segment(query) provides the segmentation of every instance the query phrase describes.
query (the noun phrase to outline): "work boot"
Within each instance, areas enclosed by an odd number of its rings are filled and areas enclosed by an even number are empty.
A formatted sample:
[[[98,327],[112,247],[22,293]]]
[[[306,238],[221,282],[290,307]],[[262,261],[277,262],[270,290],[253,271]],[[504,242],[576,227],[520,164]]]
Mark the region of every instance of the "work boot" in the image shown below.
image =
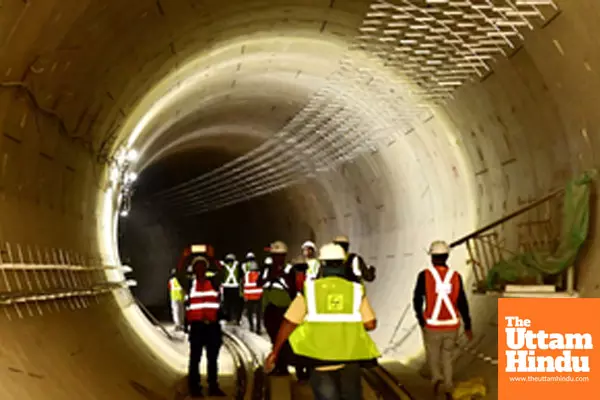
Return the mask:
[[[214,387],[210,387],[208,393],[209,396],[221,397],[225,397],[226,395],[221,389],[219,386],[212,386]]]
[[[189,397],[193,399],[200,398],[204,398],[201,386],[200,388],[191,389],[189,392]]]

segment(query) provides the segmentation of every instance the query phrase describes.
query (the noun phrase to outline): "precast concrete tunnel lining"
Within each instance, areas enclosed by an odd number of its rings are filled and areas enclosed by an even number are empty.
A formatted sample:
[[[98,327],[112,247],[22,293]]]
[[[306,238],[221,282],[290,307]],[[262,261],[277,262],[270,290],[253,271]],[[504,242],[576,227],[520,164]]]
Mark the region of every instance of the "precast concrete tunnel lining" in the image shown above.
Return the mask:
[[[360,0],[252,0],[219,2],[192,0],[127,1],[71,0],[22,1],[5,0],[0,6],[0,122],[2,126],[0,188],[2,258],[15,246],[63,249],[101,259],[106,266],[119,264],[119,239],[123,252],[157,252],[134,267],[140,296],[147,305],[165,302],[164,286],[169,263],[183,243],[209,239],[240,254],[280,238],[294,251],[309,237],[321,244],[340,232],[350,235],[353,247],[378,267],[378,279],[367,288],[380,322],[373,336],[386,355],[412,366],[418,365],[422,341],[409,305],[417,272],[427,264],[425,249],[434,238],[455,239],[563,185],[571,176],[597,165],[600,51],[595,42],[600,5],[591,0],[557,0],[558,11],[526,33],[521,47],[495,59],[491,73],[461,85],[444,105],[435,105],[410,120],[410,126],[378,148],[300,183],[270,194],[182,220],[166,206],[152,215],[141,215],[151,194],[201,175],[272,140],[329,80],[347,56],[358,65],[395,83],[403,68],[384,67],[359,50],[348,50],[373,2]],[[141,398],[134,386],[137,382],[168,399],[185,366],[156,334],[125,292],[80,302],[54,300],[33,305],[3,307],[0,399],[120,399]],[[114,157],[123,149],[134,149],[141,155],[132,168],[139,176],[132,211],[119,238],[119,193],[110,180]],[[373,132],[394,117],[381,111],[377,98],[361,97],[342,79],[329,92],[330,99],[349,106]],[[496,357],[495,300],[471,295],[477,352]],[[587,246],[578,266],[580,295],[597,296],[600,276],[593,266],[600,255],[597,246]],[[492,393],[497,367],[480,359],[459,359],[458,373],[465,377],[475,371],[491,379]],[[459,248],[451,256],[452,265],[471,280],[465,254]],[[426,4],[419,0],[390,1],[408,12]],[[407,86],[389,86],[405,104]],[[105,280],[123,279],[122,272],[109,272]],[[594,242],[597,219],[594,214],[589,242]]]

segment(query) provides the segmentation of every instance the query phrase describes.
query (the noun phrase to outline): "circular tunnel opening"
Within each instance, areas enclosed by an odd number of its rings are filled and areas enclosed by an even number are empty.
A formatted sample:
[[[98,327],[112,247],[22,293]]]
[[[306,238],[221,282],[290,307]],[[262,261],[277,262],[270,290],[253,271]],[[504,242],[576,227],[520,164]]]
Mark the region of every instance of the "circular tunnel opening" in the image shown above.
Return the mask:
[[[152,314],[162,320],[169,320],[169,302],[167,286],[170,270],[177,266],[183,249],[193,244],[210,244],[214,247],[216,259],[224,259],[225,254],[234,253],[238,260],[242,260],[247,252],[254,252],[260,260],[267,256],[264,248],[274,241],[279,240],[295,245],[304,240],[315,239],[315,227],[313,223],[316,213],[302,208],[299,202],[305,195],[297,195],[298,191],[310,190],[310,196],[314,196],[310,184],[303,187],[291,187],[287,191],[272,193],[209,212],[200,213],[180,202],[176,198],[193,198],[194,192],[183,191],[166,199],[160,196],[163,191],[198,177],[242,155],[231,151],[225,146],[232,138],[224,137],[221,146],[190,147],[165,156],[148,165],[140,173],[135,183],[129,213],[120,217],[118,227],[118,241],[120,257],[123,263],[134,267],[130,277],[138,283],[131,291]],[[290,257],[300,253],[300,248],[290,247]]]

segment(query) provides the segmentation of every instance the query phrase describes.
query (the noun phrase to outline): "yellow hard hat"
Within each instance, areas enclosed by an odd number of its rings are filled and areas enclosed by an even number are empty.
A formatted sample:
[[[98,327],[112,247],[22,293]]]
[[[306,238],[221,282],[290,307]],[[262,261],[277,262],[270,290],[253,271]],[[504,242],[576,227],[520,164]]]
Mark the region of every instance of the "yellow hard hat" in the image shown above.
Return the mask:
[[[281,241],[277,241],[273,243],[272,243],[270,247],[270,253],[273,254],[286,254],[288,251],[287,245],[283,242]]]
[[[330,243],[321,247],[319,255],[319,259],[325,261],[335,261],[337,260],[342,261],[346,259],[346,254],[344,250],[340,245],[334,243]]]
[[[349,239],[348,236],[344,235],[337,235],[333,241],[337,243],[349,243]]]

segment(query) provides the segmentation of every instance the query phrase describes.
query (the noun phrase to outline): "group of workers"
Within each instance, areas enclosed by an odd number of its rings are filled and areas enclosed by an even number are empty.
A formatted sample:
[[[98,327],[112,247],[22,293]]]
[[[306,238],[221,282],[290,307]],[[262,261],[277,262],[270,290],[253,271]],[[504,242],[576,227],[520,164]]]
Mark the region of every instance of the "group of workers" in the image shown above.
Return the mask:
[[[174,272],[170,284],[172,304],[185,298],[185,315],[182,322],[183,307],[173,304],[173,317],[178,330],[189,332],[190,354],[188,385],[191,396],[201,396],[199,364],[203,347],[207,349],[209,396],[223,396],[218,384],[217,361],[222,339],[221,320],[239,324],[244,303],[252,332],[261,333],[261,319],[274,348],[265,361],[265,367],[273,376],[289,375],[288,366],[294,365],[299,381],[309,381],[316,400],[357,400],[361,398],[361,368],[375,365],[380,353],[367,332],[377,328],[376,316],[365,293],[364,281],[374,281],[376,268],[367,265],[360,255],[349,252],[349,239],[342,235],[320,248],[318,255],[316,245],[309,240],[302,245],[302,256],[287,262],[288,247],[280,240],[271,244],[268,256],[260,266],[253,253],[247,253],[245,263],[239,264],[233,255],[226,256],[224,261],[215,261],[211,251],[194,254],[188,269],[190,282],[185,293]],[[452,356],[460,326],[459,313],[463,320],[468,338],[472,339],[469,311],[461,277],[457,272],[447,267],[449,247],[445,242],[434,242],[430,248],[432,266],[419,273],[413,299],[414,309],[422,329],[435,392],[443,391],[448,399],[452,399]]]

